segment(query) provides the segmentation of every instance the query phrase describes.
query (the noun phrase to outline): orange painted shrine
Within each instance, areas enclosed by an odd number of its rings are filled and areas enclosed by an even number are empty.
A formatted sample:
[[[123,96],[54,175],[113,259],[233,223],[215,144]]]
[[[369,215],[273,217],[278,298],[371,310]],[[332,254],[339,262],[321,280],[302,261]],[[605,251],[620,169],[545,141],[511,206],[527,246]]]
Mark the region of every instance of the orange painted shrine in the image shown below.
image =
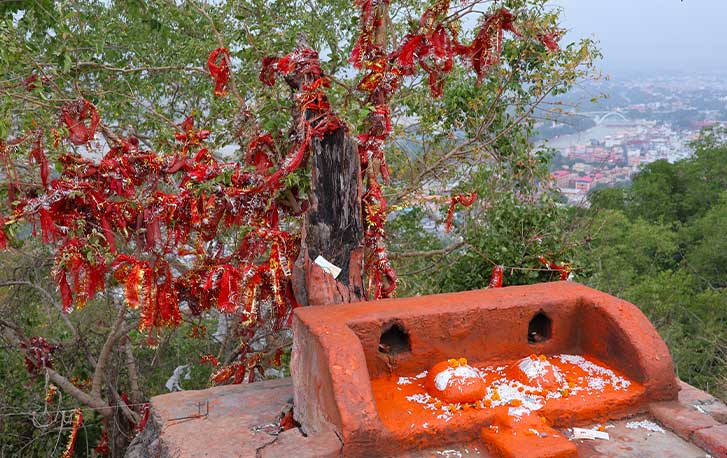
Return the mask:
[[[678,390],[672,360],[665,345],[644,315],[633,305],[576,283],[553,283],[326,307],[309,307],[296,310],[292,367],[297,420],[311,433],[333,429],[342,439],[345,457],[390,456],[405,450],[422,449],[454,443],[478,443],[502,457],[577,457],[576,446],[556,428],[591,424],[628,416],[645,410],[652,401],[674,399]]]

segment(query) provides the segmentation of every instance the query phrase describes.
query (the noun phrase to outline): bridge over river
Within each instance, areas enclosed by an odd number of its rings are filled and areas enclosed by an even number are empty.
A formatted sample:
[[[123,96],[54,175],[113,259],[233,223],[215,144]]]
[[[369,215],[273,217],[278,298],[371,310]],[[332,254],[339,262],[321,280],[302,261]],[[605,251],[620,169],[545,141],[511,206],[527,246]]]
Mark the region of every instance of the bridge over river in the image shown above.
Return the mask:
[[[621,113],[617,111],[591,111],[587,112],[578,112],[579,115],[586,116],[592,118],[597,125],[603,124],[606,120],[610,119],[617,118],[625,122],[631,122],[631,120],[626,117]]]

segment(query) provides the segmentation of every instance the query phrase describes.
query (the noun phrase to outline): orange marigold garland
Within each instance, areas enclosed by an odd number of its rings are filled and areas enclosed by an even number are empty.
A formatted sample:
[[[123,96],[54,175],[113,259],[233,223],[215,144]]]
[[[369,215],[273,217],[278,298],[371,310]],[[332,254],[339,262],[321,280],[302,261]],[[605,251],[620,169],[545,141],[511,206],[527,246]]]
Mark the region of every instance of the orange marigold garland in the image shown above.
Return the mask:
[[[46,391],[45,402],[47,403],[51,403],[55,398],[57,394],[58,390],[56,385],[52,384],[50,384],[47,389]]]
[[[65,451],[62,457],[65,458],[72,458],[76,443],[78,431],[83,423],[83,419],[82,410],[78,407],[74,412],[73,416],[72,427],[71,431]]]

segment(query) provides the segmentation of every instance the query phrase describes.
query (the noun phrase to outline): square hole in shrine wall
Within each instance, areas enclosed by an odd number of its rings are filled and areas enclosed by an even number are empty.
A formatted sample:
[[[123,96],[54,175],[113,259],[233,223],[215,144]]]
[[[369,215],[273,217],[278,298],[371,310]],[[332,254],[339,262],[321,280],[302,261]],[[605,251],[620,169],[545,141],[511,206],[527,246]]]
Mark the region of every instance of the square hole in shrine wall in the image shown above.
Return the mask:
[[[543,343],[551,339],[552,335],[552,329],[553,325],[552,321],[545,312],[541,310],[529,321],[527,337],[528,343],[533,344]]]
[[[382,327],[382,332],[379,340],[378,353],[395,356],[404,353],[409,353],[411,350],[411,343],[409,335],[402,323],[395,321]]]

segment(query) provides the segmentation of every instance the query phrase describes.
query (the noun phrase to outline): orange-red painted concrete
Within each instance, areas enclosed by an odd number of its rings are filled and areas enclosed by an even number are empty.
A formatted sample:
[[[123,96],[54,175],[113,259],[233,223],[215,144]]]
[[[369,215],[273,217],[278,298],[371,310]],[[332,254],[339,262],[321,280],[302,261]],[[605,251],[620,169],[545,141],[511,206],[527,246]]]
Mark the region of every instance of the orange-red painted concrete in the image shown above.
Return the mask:
[[[482,437],[491,451],[497,455],[507,458],[574,458],[578,456],[576,445],[565,437],[558,431],[552,428],[541,418],[529,416],[518,419],[517,420],[501,411],[490,426],[482,428]]]
[[[342,439],[344,457],[389,456],[407,449],[422,449],[449,443],[468,442],[478,439],[500,456],[520,456],[517,444],[526,442],[511,433],[520,431],[520,425],[545,418],[546,428],[587,424],[646,410],[650,401],[675,399],[678,389],[669,352],[645,316],[634,305],[578,284],[559,282],[546,284],[333,306],[299,308],[295,315],[292,369],[297,420],[312,434],[332,427]],[[522,374],[512,368],[533,354],[542,355],[550,362],[560,364],[557,355],[580,355],[628,381],[628,388],[581,396],[569,396],[568,387],[556,398],[549,398],[541,409],[521,415],[518,423],[509,409],[518,405],[490,407],[483,405],[457,408],[448,421],[419,422],[428,411],[410,413],[418,421],[408,422],[409,411],[419,404],[398,395],[416,389],[431,396],[431,378],[427,389],[427,376],[437,363],[465,357],[471,366],[483,368],[504,366],[503,373],[524,383]],[[544,437],[528,436],[528,440],[552,443],[552,457],[576,456],[571,446],[546,432]],[[545,367],[537,383],[545,391],[556,389],[558,383]],[[498,381],[485,378],[489,399],[493,400],[492,386]],[[400,340],[382,339],[382,334],[391,334]],[[401,376],[412,382],[399,384]],[[561,367],[563,373],[568,374],[568,367]]]

